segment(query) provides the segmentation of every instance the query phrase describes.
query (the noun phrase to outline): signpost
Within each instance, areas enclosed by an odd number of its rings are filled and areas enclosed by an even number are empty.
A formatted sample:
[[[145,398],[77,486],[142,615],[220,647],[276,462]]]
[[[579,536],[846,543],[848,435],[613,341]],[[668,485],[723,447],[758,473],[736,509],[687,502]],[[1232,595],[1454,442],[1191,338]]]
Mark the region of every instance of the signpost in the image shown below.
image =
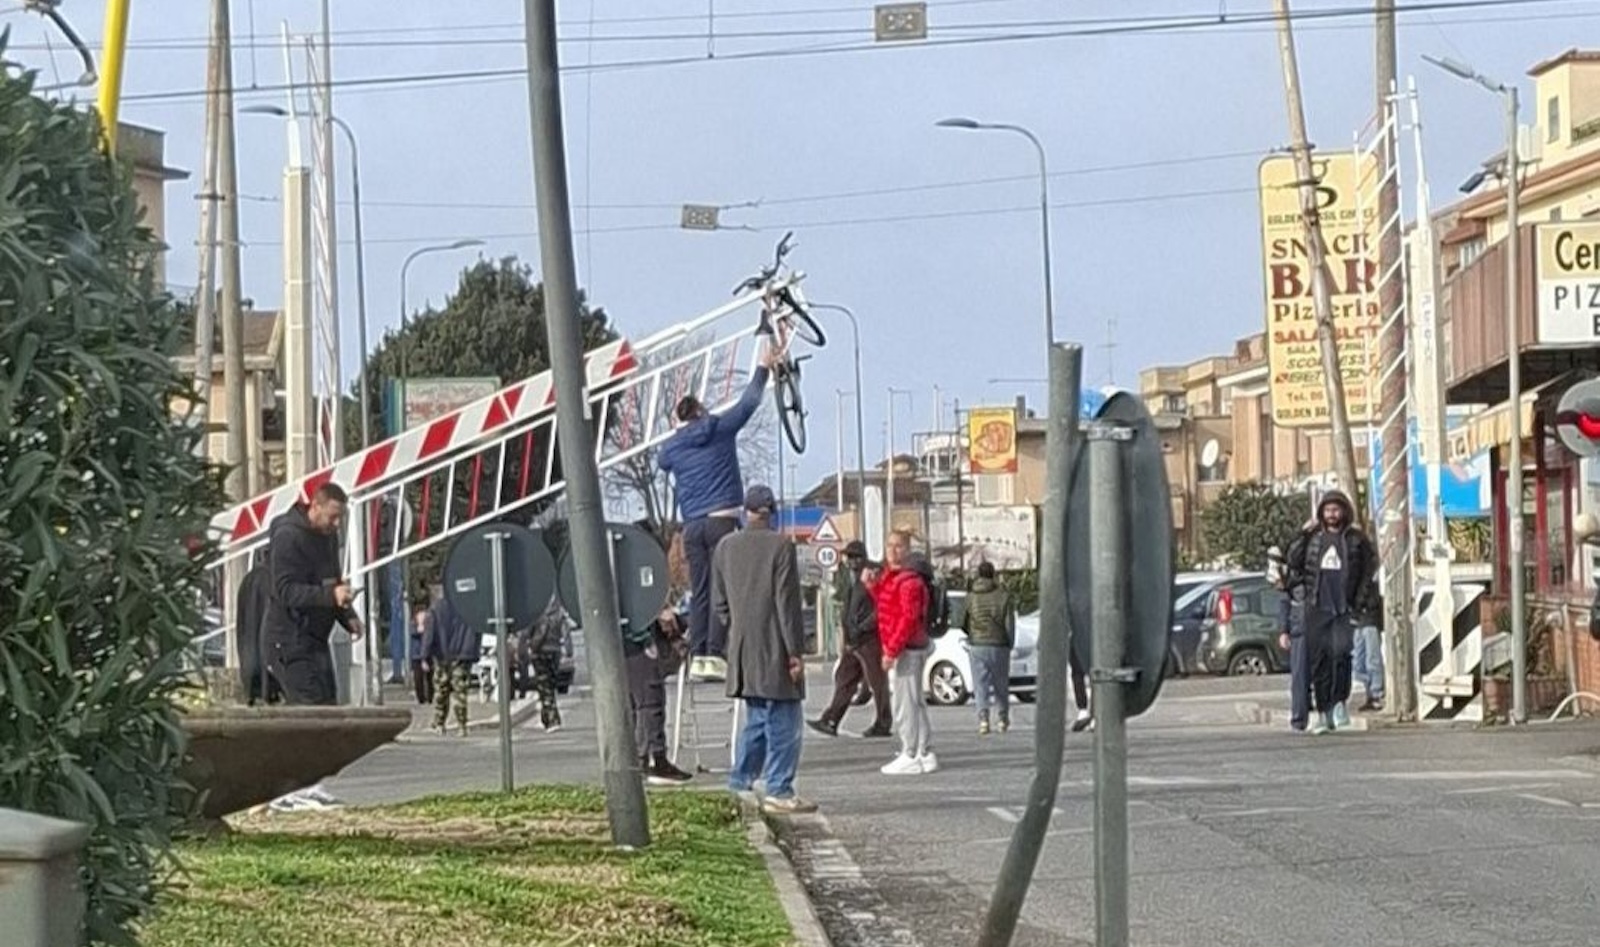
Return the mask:
[[[816,547],[816,560],[819,566],[825,569],[831,569],[838,563],[838,552],[837,548],[831,545],[822,545]]]
[[[647,626],[655,620],[667,600],[669,589],[667,556],[660,544],[648,531],[630,524],[608,523],[605,528],[609,560],[615,580],[619,623],[624,634],[631,628]],[[574,558],[568,548],[560,557],[556,587],[559,598],[569,615],[582,615],[578,600],[578,587]]]

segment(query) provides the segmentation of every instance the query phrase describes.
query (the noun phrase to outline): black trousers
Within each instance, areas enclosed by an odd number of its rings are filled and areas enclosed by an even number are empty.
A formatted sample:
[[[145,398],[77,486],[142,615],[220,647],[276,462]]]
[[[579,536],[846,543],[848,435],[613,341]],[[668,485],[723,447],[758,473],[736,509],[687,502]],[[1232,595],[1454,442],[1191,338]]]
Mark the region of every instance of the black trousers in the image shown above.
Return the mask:
[[[875,713],[874,730],[889,731],[893,725],[888,677],[882,667],[882,647],[879,639],[874,635],[841,656],[833,676],[834,692],[829,705],[821,718],[837,727],[850,707],[863,681],[867,684],[874,702]]]
[[[666,700],[664,681],[659,657],[653,654],[643,645],[624,642],[625,662],[631,707],[633,715],[636,751],[641,759],[652,760],[666,756],[665,711]],[[657,649],[666,646],[659,637],[655,640]]]
[[[434,685],[432,673],[423,672],[423,662],[419,654],[413,651],[413,658],[410,663],[412,678],[416,700],[419,705],[428,706],[434,702]]]
[[[1329,713],[1338,702],[1349,697],[1351,685],[1351,654],[1353,650],[1353,627],[1348,616],[1311,609],[1306,612],[1305,627],[1305,644],[1310,673],[1314,708],[1319,713]]]
[[[282,689],[285,703],[291,705],[333,706],[337,704],[337,691],[332,655],[327,643],[307,638],[299,638],[288,641],[274,642],[274,665],[272,671]]]
[[[723,538],[738,530],[740,521],[731,517],[708,516],[687,522],[684,527],[684,548],[689,567],[692,591],[689,626],[689,639],[693,656],[725,656],[728,631],[711,611],[711,567],[713,551]]]
[[[1076,657],[1076,651],[1069,650],[1069,669],[1073,698],[1076,709],[1080,711],[1087,710],[1089,706],[1090,692],[1086,672]]]

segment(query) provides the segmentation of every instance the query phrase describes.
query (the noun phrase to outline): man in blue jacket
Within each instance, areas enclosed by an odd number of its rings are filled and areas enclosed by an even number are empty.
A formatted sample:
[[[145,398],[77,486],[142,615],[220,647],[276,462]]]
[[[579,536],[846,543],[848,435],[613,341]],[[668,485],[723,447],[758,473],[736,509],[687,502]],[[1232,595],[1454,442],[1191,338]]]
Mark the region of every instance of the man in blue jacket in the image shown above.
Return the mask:
[[[692,394],[681,399],[674,410],[680,427],[660,450],[658,462],[661,470],[672,477],[683,534],[684,548],[690,571],[691,589],[689,632],[691,654],[690,675],[697,680],[724,680],[727,628],[715,618],[710,607],[712,555],[719,541],[739,528],[744,492],[737,448],[737,435],[758,409],[776,356],[769,345],[738,403],[720,415],[709,412]]]

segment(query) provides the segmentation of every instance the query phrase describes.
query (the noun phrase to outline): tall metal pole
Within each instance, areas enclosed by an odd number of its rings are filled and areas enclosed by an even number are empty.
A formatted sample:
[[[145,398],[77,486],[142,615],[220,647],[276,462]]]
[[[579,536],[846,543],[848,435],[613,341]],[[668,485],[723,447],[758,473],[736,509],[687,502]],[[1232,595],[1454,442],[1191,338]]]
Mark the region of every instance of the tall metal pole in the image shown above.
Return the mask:
[[[364,449],[371,444],[370,421],[370,400],[368,363],[369,353],[369,325],[366,294],[362,197],[360,178],[360,161],[357,140],[351,127],[336,115],[330,119],[345,134],[351,156],[351,169],[358,312],[358,343],[360,351],[358,374],[358,397],[361,405],[360,414],[361,444]]]
[[[207,94],[200,200],[198,282],[196,304],[195,356],[195,389],[207,402],[202,409],[202,428],[209,430],[212,406],[217,291],[218,173],[220,118],[221,63],[225,37],[221,34],[219,21],[213,16],[208,47]],[[207,433],[200,441],[201,454],[211,460],[211,436]]]
[[[912,390],[889,387],[888,392],[889,396],[888,427],[887,431],[888,437],[886,480],[886,499],[885,508],[886,526],[884,534],[886,538],[894,529],[894,512],[895,504],[897,455],[895,437],[895,397],[906,396],[910,410],[914,412],[914,396]]]
[[[224,459],[229,468],[226,481],[229,499],[237,503],[247,499],[249,449],[246,443],[247,433],[239,236],[238,196],[231,46],[231,21],[228,0],[213,0],[213,21],[220,40],[218,131],[219,226],[222,243],[220,259],[222,338],[227,434]]]
[[[324,280],[324,303],[328,324],[328,356],[330,363],[326,376],[330,382],[329,422],[331,429],[329,462],[344,456],[343,406],[341,336],[337,258],[337,211],[335,177],[335,150],[333,140],[333,95],[330,0],[320,0],[321,31],[318,100],[320,108],[316,117],[319,135],[317,143],[322,174],[319,184],[323,215],[323,245],[321,249],[321,274]]]
[[[964,524],[964,486],[968,462],[966,453],[962,448],[962,442],[965,435],[960,404],[958,399],[954,406],[954,414],[956,457],[955,471],[956,481],[956,519],[958,559],[962,573],[966,576],[966,542]]]
[[[1405,270],[1403,265],[1399,175],[1399,124],[1395,0],[1376,0],[1376,114],[1381,136],[1382,165],[1378,201],[1379,229],[1378,300],[1381,320],[1379,339],[1381,437],[1384,468],[1381,474],[1383,509],[1377,532],[1384,577],[1385,626],[1389,631],[1391,656],[1410,654],[1413,650],[1412,607],[1412,474],[1409,437],[1407,336]],[[1394,708],[1400,720],[1415,720],[1417,696],[1414,683],[1402,681],[1393,691]]]
[[[510,639],[513,631],[506,612],[505,542],[509,534],[501,530],[486,534],[485,539],[490,544],[492,589],[497,648],[496,653],[497,678],[496,697],[499,722],[499,740],[502,792],[511,793],[515,787],[511,729],[510,694],[512,684]]]
[[[124,62],[131,0],[108,0],[104,21],[102,50],[99,73],[98,110],[102,122],[107,154],[115,156],[116,148]]]
[[[1126,644],[1127,542],[1123,521],[1123,443],[1106,433],[1091,436],[1086,448],[1089,473],[1091,535],[1095,536],[1091,576],[1093,603],[1091,703],[1095,710],[1095,856],[1097,947],[1126,947],[1128,940],[1129,831],[1127,793],[1126,724],[1124,714],[1125,684],[1119,677],[1123,670]]]
[[[1505,252],[1506,319],[1509,399],[1511,414],[1509,445],[1507,503],[1510,535],[1509,552],[1513,673],[1512,720],[1520,725],[1528,720],[1527,685],[1527,635],[1525,610],[1524,527],[1523,504],[1523,442],[1521,424],[1522,382],[1520,360],[1521,339],[1520,274],[1520,163],[1518,139],[1519,93],[1513,84],[1502,86],[1506,110],[1506,199],[1507,229]]]
[[[650,842],[645,793],[631,730],[615,584],[603,519],[603,504],[584,387],[582,339],[572,236],[558,65],[555,0],[525,0],[528,82],[537,207],[545,294],[545,319],[555,386],[560,450],[569,499],[570,542],[578,580],[581,617],[592,670],[602,772],[613,842],[620,846],[641,847]]]
[[[843,389],[836,389],[836,473],[835,477],[836,497],[836,507],[842,511],[844,507],[845,462],[844,439],[844,400],[846,393]]]
[[[1354,491],[1358,482],[1332,310],[1331,277],[1327,269],[1325,244],[1321,228],[1317,189],[1304,113],[1288,0],[1274,0],[1292,149],[1295,161],[1311,276],[1316,325],[1329,408],[1331,435],[1335,469],[1341,489]]]
[[[1049,349],[1050,397],[1046,443],[1046,479],[1041,556],[1039,662],[1035,735],[1035,765],[1026,808],[1017,824],[997,879],[978,943],[980,947],[1009,947],[1046,835],[1060,784],[1065,732],[1068,653],[1066,579],[1066,530],[1071,469],[1078,439],[1081,368],[1081,348],[1066,344]]]
[[[863,512],[866,493],[864,430],[864,400],[865,390],[862,379],[862,358],[859,320],[849,307],[837,304],[811,303],[810,307],[815,310],[826,310],[840,313],[850,321],[853,339],[853,361],[856,398],[855,402],[856,452],[857,510]],[[859,526],[864,540],[865,534],[865,521]]]

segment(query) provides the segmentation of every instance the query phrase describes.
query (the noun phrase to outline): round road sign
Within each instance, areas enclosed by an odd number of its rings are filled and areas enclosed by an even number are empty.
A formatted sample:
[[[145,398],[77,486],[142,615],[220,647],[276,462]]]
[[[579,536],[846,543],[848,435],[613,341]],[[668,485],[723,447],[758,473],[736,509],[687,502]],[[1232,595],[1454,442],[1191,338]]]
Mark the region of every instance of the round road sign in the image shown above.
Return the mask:
[[[1558,434],[1565,445],[1576,455],[1582,457],[1592,457],[1600,455],[1600,378],[1577,382],[1565,391],[1558,404],[1556,418]]]
[[[822,545],[817,547],[815,555],[817,563],[824,568],[830,568],[834,567],[838,560],[838,551],[834,546],[828,545]]]
[[[1133,429],[1135,437],[1121,449],[1123,491],[1122,516],[1126,551],[1125,666],[1139,670],[1138,680],[1126,690],[1126,715],[1132,717],[1148,709],[1159,692],[1168,655],[1173,599],[1173,537],[1169,486],[1159,440],[1152,419],[1139,399],[1126,392],[1113,392],[1095,416],[1097,420]],[[1091,566],[1095,537],[1090,534],[1089,476],[1086,445],[1081,443],[1074,456],[1068,507],[1067,538],[1067,586],[1072,652],[1086,670],[1093,667],[1091,642],[1093,607]]]
[[[486,633],[497,633],[501,630],[491,623],[494,614],[491,536],[502,535],[503,569],[502,583],[506,613],[512,632],[531,626],[550,604],[555,588],[556,572],[554,560],[541,532],[518,524],[493,523],[479,526],[460,536],[451,546],[444,568],[444,590],[447,598],[466,623]]]
[[[629,524],[607,523],[604,531],[609,542],[617,595],[618,617],[627,627],[643,627],[654,621],[667,601],[670,586],[667,556],[659,542],[646,530]],[[575,566],[569,542],[559,558],[556,592],[569,615],[582,624]]]

